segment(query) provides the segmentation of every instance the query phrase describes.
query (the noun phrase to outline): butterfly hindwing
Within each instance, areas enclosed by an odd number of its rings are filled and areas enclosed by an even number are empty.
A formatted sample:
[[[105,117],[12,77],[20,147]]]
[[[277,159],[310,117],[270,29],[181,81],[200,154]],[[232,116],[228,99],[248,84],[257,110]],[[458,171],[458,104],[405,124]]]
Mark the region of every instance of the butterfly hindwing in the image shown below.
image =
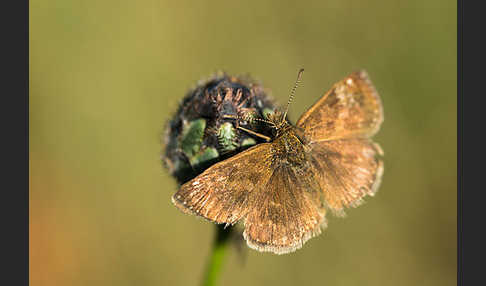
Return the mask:
[[[383,110],[381,101],[366,72],[364,71],[359,71],[351,74],[336,84],[320,99],[308,110],[300,117],[296,125],[305,132],[305,137],[311,141],[331,140],[358,137],[370,137],[377,132],[383,120]]]
[[[255,198],[256,205],[248,214],[245,221],[245,227],[244,236],[247,242],[250,247],[260,251],[270,251],[279,254],[288,253],[300,248],[309,239],[321,233],[321,227],[326,227],[325,214],[325,210],[319,199],[320,195],[319,190],[315,189],[308,189],[309,185],[306,181],[309,177],[297,174],[295,169],[285,164],[280,164],[274,168],[273,174]]]
[[[353,139],[346,139],[316,142],[309,144],[311,151],[311,157],[310,161],[313,175],[323,192],[325,205],[335,214],[339,216],[344,216],[344,207],[355,207],[359,205],[363,202],[362,198],[368,195],[373,196],[378,189],[383,171],[383,162],[380,158],[383,154],[379,145],[366,138],[355,138]]]

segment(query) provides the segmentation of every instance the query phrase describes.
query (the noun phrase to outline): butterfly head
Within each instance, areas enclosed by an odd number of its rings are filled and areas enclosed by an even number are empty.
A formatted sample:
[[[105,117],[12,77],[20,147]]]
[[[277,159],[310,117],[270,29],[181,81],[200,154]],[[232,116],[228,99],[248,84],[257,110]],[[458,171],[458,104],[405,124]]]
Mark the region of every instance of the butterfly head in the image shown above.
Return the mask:
[[[276,111],[267,115],[267,120],[264,121],[269,124],[271,128],[273,128],[275,137],[279,137],[282,133],[290,127],[291,127],[290,123],[288,122],[284,112],[280,111],[281,110],[276,110]]]

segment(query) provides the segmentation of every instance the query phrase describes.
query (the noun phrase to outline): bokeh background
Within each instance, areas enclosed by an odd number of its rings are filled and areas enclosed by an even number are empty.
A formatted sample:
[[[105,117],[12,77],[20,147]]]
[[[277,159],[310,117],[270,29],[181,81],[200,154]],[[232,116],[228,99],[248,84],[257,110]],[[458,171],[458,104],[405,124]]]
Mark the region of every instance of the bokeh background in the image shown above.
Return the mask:
[[[220,278],[220,285],[383,285],[456,285],[456,192],[457,180],[456,155],[457,23],[456,0],[365,1],[338,0],[318,1],[160,1],[30,0],[30,285],[197,285],[202,277],[214,230],[211,223],[180,213],[169,200],[178,187],[160,163],[160,138],[165,122],[175,112],[179,99],[199,80],[221,69],[233,74],[249,73],[269,88],[280,103],[285,103],[299,68],[305,67],[303,82],[291,107],[290,117],[294,120],[333,84],[355,69],[364,68],[368,71],[384,102],[385,122],[375,139],[385,150],[385,170],[382,185],[377,195],[359,208],[350,210],[346,219],[330,217],[328,229],[320,236],[311,240],[300,251],[284,256],[262,254],[246,248],[246,259],[231,247]]]

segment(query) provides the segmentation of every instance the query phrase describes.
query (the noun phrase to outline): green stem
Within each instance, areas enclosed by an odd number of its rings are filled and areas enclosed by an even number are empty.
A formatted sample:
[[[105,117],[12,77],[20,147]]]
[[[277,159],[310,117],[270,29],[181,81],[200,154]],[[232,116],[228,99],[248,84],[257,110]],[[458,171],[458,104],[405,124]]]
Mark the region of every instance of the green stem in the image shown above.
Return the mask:
[[[233,227],[224,228],[224,225],[216,225],[216,233],[215,238],[213,243],[212,252],[209,258],[204,279],[202,285],[207,286],[212,286],[216,285],[216,281],[220,274],[223,263],[224,256],[225,256],[231,233]]]

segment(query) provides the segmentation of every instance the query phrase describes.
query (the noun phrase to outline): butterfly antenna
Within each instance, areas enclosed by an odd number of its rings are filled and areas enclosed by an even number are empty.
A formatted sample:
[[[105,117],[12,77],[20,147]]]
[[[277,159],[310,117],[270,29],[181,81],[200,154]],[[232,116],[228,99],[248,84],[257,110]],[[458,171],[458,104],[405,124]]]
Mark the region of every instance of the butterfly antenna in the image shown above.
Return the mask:
[[[294,86],[291,91],[287,106],[284,114],[282,118],[282,122],[284,122],[288,112],[289,107],[292,101],[299,83],[300,83],[304,69],[300,69],[295,83]]]
[[[252,119],[255,121],[262,122],[266,123],[273,127],[275,127],[275,123],[271,121],[263,119],[257,118]]]
[[[271,121],[259,118],[252,118],[244,117],[236,115],[223,115],[223,118],[230,119],[241,120],[248,121],[251,123],[256,122],[254,121],[262,122],[266,123],[272,126],[275,126],[275,123]]]

